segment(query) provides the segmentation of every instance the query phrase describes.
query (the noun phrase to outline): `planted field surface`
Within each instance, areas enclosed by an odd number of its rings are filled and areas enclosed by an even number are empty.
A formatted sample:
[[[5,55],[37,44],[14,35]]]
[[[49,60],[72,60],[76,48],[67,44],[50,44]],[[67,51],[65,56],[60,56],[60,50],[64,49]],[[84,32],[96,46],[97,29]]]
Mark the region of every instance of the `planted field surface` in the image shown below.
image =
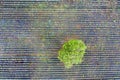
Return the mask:
[[[120,23],[119,12],[120,14],[119,7],[119,0],[112,1],[112,0],[74,0],[68,0],[62,1],[64,0],[40,1],[41,0],[34,1],[30,0],[21,1],[17,1],[13,0],[9,1],[5,0],[6,1],[0,1],[0,79],[11,79],[20,80],[24,79],[33,80],[43,80],[48,79],[55,80],[53,79],[64,80],[64,79],[71,80],[96,79],[120,79]],[[80,39],[85,43],[87,48],[85,52],[84,58],[81,64],[74,64],[70,69],[66,69],[63,62],[58,59],[58,52],[61,48],[64,43],[72,39]]]

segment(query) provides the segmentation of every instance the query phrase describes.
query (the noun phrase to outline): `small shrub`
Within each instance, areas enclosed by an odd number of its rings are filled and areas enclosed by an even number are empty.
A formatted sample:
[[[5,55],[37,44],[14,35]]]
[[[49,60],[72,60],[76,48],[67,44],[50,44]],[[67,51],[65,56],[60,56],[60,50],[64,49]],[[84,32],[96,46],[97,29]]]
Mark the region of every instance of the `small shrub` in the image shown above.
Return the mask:
[[[70,68],[74,65],[72,64],[78,64],[82,63],[86,48],[87,48],[85,44],[82,40],[72,39],[64,43],[62,47],[58,52],[58,59],[62,62],[64,63],[65,68]]]

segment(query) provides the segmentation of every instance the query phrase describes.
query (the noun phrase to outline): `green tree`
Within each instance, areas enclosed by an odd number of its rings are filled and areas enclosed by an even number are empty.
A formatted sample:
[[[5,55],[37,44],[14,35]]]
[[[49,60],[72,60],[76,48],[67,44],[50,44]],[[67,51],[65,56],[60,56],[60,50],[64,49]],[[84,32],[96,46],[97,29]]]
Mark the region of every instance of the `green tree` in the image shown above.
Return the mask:
[[[82,40],[72,39],[73,40],[69,40],[69,41],[64,43],[62,47],[59,51],[58,54],[59,52],[58,57],[58,59],[62,62],[64,63],[65,67],[66,68],[70,68],[74,65],[72,64],[81,64],[82,63],[85,52],[85,51],[87,48],[85,44]]]

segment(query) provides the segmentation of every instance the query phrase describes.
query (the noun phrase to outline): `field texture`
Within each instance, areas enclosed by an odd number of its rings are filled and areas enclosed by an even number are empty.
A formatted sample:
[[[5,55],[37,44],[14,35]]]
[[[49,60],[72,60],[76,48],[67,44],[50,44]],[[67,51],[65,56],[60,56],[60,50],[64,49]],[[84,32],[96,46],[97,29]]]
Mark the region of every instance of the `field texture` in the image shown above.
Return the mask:
[[[2,0],[0,3],[0,80],[57,80],[85,80],[89,79],[94,80],[120,80],[120,14],[120,0]],[[63,44],[70,39],[80,39],[84,41],[87,47],[86,53],[83,60],[82,64],[75,65],[69,69],[65,69],[64,65],[58,58],[58,52]]]

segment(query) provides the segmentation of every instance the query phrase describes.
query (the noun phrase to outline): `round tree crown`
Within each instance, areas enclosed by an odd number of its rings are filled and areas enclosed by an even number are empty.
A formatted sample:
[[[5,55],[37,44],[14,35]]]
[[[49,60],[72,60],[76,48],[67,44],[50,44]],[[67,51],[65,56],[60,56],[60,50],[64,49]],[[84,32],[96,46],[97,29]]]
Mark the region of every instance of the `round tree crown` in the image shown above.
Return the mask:
[[[64,63],[65,67],[66,68],[70,68],[74,65],[72,64],[78,64],[82,63],[85,52],[85,51],[87,48],[85,44],[82,40],[72,39],[73,40],[69,40],[69,41],[64,43],[62,47],[58,52],[58,59],[62,62]]]

